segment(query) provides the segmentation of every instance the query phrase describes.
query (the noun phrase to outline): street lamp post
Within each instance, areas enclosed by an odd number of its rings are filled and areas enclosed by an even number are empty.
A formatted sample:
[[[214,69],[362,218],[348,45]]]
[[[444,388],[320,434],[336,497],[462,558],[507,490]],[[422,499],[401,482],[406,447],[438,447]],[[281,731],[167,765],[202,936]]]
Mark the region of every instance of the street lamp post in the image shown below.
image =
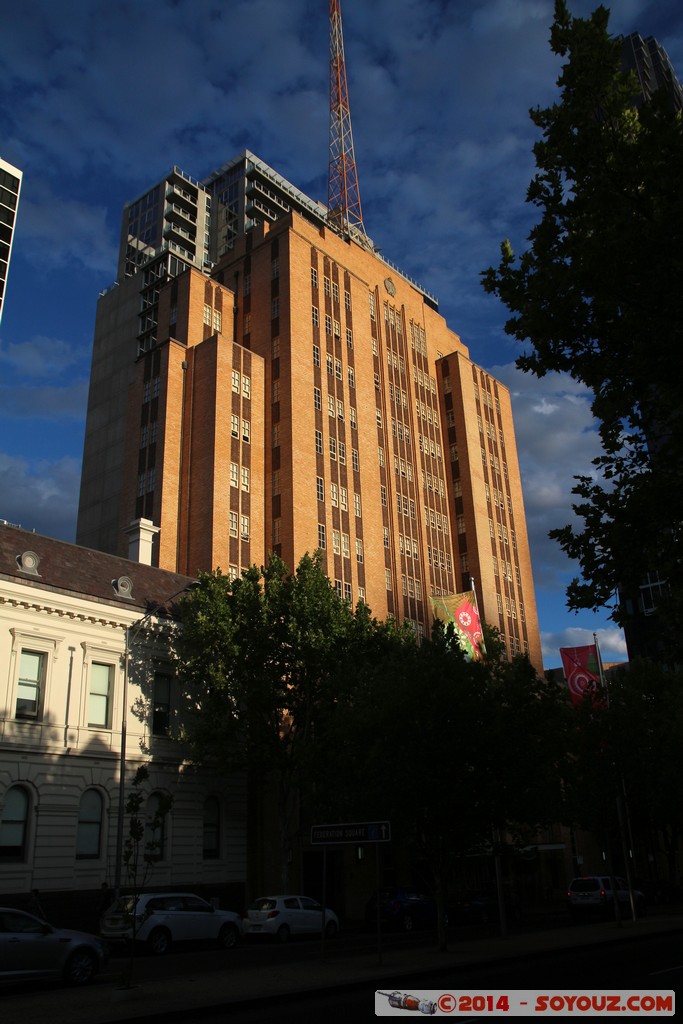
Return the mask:
[[[122,878],[125,796],[125,785],[127,730],[129,668],[131,648],[147,621],[159,612],[161,608],[176,598],[197,586],[197,581],[193,581],[155,606],[137,621],[126,627],[125,636],[121,734],[119,761],[119,797],[117,821],[116,848],[114,880],[114,897],[119,898]]]

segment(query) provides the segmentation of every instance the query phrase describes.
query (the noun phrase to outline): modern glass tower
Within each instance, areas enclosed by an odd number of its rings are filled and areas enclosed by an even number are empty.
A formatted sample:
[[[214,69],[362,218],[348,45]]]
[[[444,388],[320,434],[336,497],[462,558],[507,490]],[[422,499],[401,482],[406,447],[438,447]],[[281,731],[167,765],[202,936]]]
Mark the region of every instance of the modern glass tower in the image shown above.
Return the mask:
[[[5,297],[7,280],[22,180],[22,171],[0,158],[0,319],[1,321]]]

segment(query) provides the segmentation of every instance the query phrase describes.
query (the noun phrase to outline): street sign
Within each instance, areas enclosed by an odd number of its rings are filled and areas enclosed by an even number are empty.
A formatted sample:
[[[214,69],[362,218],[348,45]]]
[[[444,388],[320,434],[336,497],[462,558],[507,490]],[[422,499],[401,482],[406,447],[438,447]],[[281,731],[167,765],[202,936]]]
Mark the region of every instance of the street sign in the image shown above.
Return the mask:
[[[381,822],[347,823],[313,826],[311,830],[311,844],[372,843],[389,842],[391,838],[390,822],[386,821]]]

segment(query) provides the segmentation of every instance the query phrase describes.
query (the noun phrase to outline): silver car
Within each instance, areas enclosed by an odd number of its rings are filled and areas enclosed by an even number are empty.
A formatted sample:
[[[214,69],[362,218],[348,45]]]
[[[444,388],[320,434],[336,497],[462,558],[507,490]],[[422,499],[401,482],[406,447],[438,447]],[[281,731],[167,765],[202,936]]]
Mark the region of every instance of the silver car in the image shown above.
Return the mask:
[[[217,909],[199,896],[189,893],[146,893],[138,896],[137,901],[134,896],[124,896],[114,902],[105,912],[100,921],[100,934],[107,939],[144,942],[153,954],[160,955],[167,952],[173,942],[182,941],[205,940],[214,941],[226,949],[235,945],[242,933],[242,918],[235,912]]]
[[[71,985],[82,985],[91,981],[108,959],[107,948],[98,937],[77,931],[55,927],[29,913],[11,908],[0,908],[0,978],[9,979],[58,978]]]
[[[330,938],[337,934],[340,925],[337,916],[332,910],[323,907],[316,901],[308,897],[292,895],[277,895],[257,898],[249,907],[244,924],[244,935],[265,935],[274,937],[283,942],[288,940],[290,935],[313,934],[321,934],[324,920],[325,936]]]

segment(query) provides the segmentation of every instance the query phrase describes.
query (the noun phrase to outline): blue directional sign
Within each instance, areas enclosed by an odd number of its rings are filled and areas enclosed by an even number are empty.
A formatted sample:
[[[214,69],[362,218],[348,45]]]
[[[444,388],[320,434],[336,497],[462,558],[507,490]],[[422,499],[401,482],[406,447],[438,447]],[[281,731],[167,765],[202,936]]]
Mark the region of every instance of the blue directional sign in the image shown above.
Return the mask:
[[[389,842],[391,838],[390,822],[386,821],[379,822],[347,823],[313,826],[311,830],[311,844],[330,844],[351,843],[355,844]]]

